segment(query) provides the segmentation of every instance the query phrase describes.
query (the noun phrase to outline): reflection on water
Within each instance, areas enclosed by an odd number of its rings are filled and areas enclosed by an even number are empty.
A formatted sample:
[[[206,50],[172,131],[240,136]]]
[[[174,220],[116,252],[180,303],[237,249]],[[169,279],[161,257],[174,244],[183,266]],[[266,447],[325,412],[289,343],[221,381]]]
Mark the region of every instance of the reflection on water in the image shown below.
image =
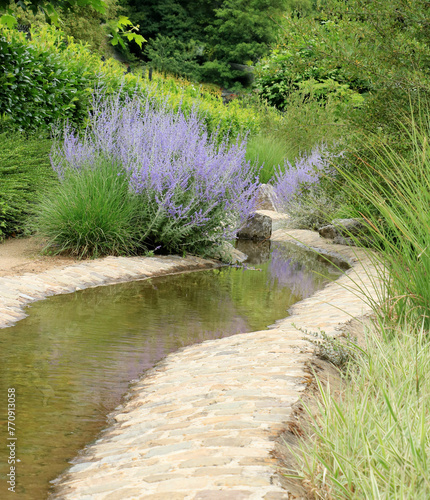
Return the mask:
[[[0,498],[18,498],[22,500],[43,500],[48,496],[49,482],[62,472],[79,449],[92,440],[105,423],[106,415],[120,403],[129,383],[172,351],[193,343],[243,332],[261,329],[286,316],[289,307],[322,286],[326,280],[311,271],[337,276],[336,270],[317,260],[315,256],[295,247],[272,243],[272,247],[265,245],[257,252],[248,248],[251,258],[247,269],[225,267],[211,271],[204,271],[98,288],[50,298],[32,305],[28,317],[13,327],[0,331],[1,400]],[[16,496],[7,491],[8,455],[7,448],[6,397],[8,388],[16,388],[16,397],[17,477]]]

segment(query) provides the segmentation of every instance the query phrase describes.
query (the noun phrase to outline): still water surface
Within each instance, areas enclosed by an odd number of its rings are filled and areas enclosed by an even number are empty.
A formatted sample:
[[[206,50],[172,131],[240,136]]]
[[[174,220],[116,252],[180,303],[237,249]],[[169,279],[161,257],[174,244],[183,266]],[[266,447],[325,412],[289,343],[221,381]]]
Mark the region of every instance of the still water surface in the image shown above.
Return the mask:
[[[339,274],[336,268],[325,263],[323,259],[294,245],[272,243],[270,247],[261,245],[242,249],[251,256],[244,269],[229,267],[83,290],[72,294],[57,296],[33,304],[28,310],[29,316],[13,327],[0,330],[1,409],[0,476],[0,499],[43,500],[48,496],[49,482],[62,472],[80,448],[92,440],[106,423],[106,415],[118,405],[127,391],[129,383],[171,352],[196,342],[262,329],[287,316],[290,305],[308,296]],[[8,456],[6,402],[8,387],[16,390],[16,456],[20,461],[17,466],[15,495],[7,491]]]

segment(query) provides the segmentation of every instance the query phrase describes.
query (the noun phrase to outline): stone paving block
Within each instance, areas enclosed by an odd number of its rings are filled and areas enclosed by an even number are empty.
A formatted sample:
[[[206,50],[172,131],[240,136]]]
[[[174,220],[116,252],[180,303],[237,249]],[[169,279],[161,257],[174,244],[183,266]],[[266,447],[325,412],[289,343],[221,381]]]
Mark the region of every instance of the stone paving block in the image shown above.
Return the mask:
[[[241,447],[247,446],[251,443],[251,439],[237,438],[212,438],[208,439],[204,439],[201,444],[205,447],[222,447],[226,446]]]
[[[186,443],[180,443],[167,446],[162,446],[156,447],[151,450],[144,455],[143,458],[149,458],[162,455],[167,455],[175,452],[189,449],[193,447],[193,443],[184,442]]]
[[[180,492],[180,490],[194,490],[205,489],[209,484],[209,479],[205,477],[195,477],[185,478],[178,479],[172,479],[160,482],[157,488],[157,492],[161,492],[172,491]]]
[[[217,466],[211,467],[199,467],[194,471],[193,475],[196,477],[202,476],[206,476],[210,477],[224,475],[222,476],[235,475],[241,475],[244,469],[239,467],[232,467],[224,468]]]
[[[240,486],[251,487],[258,487],[271,486],[271,481],[269,476],[268,478],[262,477],[248,477],[241,475],[243,476],[224,476],[221,478],[215,480],[215,486],[230,487]]]
[[[146,475],[144,470],[143,472],[143,476],[140,478],[144,481],[148,483],[161,483],[159,482],[175,479],[182,479],[182,475],[174,473],[169,473],[154,475]]]
[[[231,462],[231,458],[215,457],[202,457],[195,459],[185,460],[179,464],[179,468],[202,468],[220,466],[226,465]]]
[[[282,493],[284,492],[269,492],[264,495],[263,500],[291,500],[292,497],[291,496],[288,492]]]
[[[143,492],[141,487],[135,488],[130,488],[126,487],[112,492],[104,496],[102,500],[131,500],[137,498],[141,496]]]
[[[193,500],[244,500],[249,499],[252,493],[251,491],[239,490],[224,491],[220,490],[207,490],[197,493],[193,498]]]
[[[145,494],[141,496],[138,497],[138,500],[184,500],[188,497],[187,493],[181,493],[173,490],[171,491],[167,491],[163,493],[159,493]]]

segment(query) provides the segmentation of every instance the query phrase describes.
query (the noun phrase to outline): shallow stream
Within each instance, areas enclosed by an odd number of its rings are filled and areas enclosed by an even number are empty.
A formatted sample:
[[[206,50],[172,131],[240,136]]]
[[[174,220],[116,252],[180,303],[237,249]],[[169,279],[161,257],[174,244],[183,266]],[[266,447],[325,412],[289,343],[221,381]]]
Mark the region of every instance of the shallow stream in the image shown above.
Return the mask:
[[[29,316],[15,326],[0,331],[0,393],[6,396],[9,388],[14,388],[16,393],[16,432],[17,484],[15,496],[7,491],[7,479],[9,450],[6,446],[6,407],[1,409],[0,498],[17,498],[21,500],[43,500],[47,498],[51,480],[58,476],[82,447],[93,440],[106,423],[106,416],[122,401],[130,382],[140,376],[169,353],[191,344],[243,332],[260,330],[287,316],[291,305],[305,298],[339,275],[339,271],[321,258],[294,245],[267,242],[263,244],[251,244],[241,249],[251,257],[244,267],[227,267],[89,289],[70,294],[57,296],[32,304],[28,310]]]

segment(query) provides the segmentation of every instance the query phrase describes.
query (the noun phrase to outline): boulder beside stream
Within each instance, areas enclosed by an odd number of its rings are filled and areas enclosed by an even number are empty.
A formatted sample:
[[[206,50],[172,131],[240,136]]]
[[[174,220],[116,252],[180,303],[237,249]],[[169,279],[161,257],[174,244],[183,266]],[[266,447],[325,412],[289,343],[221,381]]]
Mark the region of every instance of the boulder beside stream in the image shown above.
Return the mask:
[[[279,202],[273,186],[269,184],[261,184],[258,190],[257,203],[257,210],[263,210],[278,211]]]
[[[351,218],[349,219],[335,219],[328,225],[321,227],[318,231],[320,235],[325,238],[329,238],[334,240],[334,243],[346,245],[354,245],[355,243],[354,239],[363,240],[368,237],[368,228],[364,222],[360,220]]]
[[[255,213],[247,222],[246,226],[239,231],[237,236],[241,239],[246,239],[259,241],[262,240],[270,239],[272,232],[272,220],[269,216],[258,213]]]

